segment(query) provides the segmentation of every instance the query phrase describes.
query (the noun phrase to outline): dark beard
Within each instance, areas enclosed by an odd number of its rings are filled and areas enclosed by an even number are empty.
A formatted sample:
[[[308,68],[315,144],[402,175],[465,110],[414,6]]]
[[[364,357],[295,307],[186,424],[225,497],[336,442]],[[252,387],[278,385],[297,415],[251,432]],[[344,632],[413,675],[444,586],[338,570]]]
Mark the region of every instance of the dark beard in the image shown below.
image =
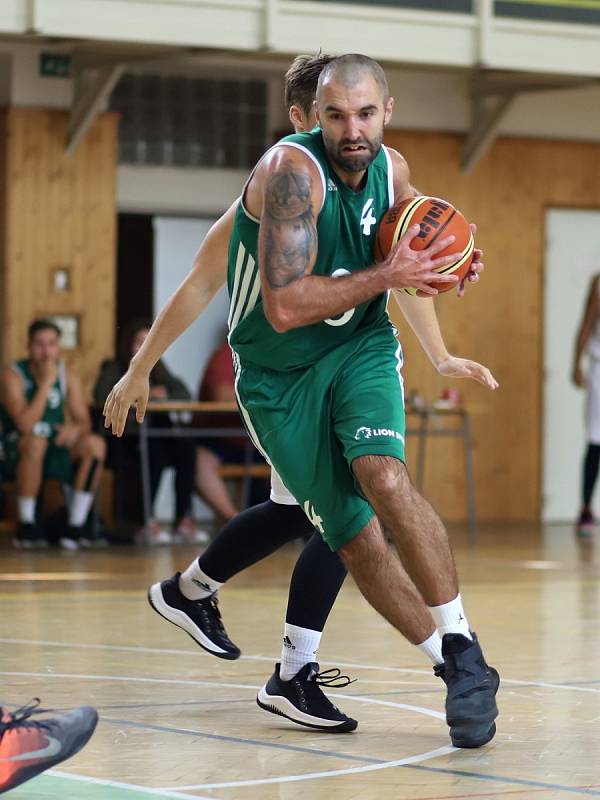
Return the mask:
[[[327,139],[323,136],[327,154],[333,163],[346,172],[353,173],[365,171],[377,156],[380,150],[383,136],[381,134],[373,141],[366,140],[354,143],[347,141],[342,141],[339,145],[335,146]],[[341,152],[342,148],[350,144],[358,144],[367,148],[367,152],[362,153],[359,155],[345,155]]]
[[[366,170],[375,158],[376,154],[372,154],[370,151],[360,156],[346,156],[338,153],[334,154],[329,154],[332,161],[344,171],[349,173],[360,172]]]

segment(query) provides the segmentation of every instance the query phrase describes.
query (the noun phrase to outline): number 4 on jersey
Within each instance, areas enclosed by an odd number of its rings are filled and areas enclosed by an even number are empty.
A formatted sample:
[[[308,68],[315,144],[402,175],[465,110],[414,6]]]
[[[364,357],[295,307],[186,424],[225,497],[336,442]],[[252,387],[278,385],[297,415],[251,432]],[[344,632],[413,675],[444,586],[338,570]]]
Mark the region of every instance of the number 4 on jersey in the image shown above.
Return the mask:
[[[366,236],[370,236],[372,226],[376,224],[377,221],[373,213],[372,207],[374,202],[373,198],[369,198],[363,208],[361,215],[360,224],[362,228],[362,233]]]
[[[322,535],[324,533],[324,529],[322,525],[322,518],[318,516],[314,508],[307,499],[304,503],[303,507],[306,515],[310,521],[319,531]]]

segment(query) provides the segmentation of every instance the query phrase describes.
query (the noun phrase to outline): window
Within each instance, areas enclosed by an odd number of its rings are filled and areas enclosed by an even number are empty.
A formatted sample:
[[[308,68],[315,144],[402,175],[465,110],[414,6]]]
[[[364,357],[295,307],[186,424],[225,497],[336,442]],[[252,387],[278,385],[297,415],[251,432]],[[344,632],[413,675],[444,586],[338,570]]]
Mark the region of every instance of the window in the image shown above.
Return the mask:
[[[121,113],[119,133],[119,162],[131,164],[244,168],[253,166],[267,147],[267,85],[264,81],[252,80],[242,81],[176,76],[140,75],[126,74],[118,83],[110,99],[110,109]]]

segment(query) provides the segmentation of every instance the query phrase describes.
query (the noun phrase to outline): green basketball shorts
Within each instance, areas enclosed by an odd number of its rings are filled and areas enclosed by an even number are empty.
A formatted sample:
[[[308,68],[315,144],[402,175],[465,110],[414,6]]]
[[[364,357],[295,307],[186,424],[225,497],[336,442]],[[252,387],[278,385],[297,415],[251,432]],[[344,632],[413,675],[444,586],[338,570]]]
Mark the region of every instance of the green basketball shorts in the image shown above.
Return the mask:
[[[67,448],[56,446],[53,433],[49,438],[48,446],[44,457],[42,479],[54,479],[64,483],[72,484],[73,476],[73,466],[70,454]],[[14,480],[16,473],[16,468],[19,458],[19,446],[20,434],[16,431],[12,431],[3,437],[2,456],[0,463],[0,472],[5,480]]]
[[[252,438],[281,476],[285,484],[332,550],[336,550],[357,535],[375,514],[355,481],[351,467],[353,460],[365,455],[383,455],[405,460],[405,416],[401,373],[402,353],[390,327],[360,332],[307,369],[288,371],[271,371],[248,365],[236,365],[236,387],[242,416]]]

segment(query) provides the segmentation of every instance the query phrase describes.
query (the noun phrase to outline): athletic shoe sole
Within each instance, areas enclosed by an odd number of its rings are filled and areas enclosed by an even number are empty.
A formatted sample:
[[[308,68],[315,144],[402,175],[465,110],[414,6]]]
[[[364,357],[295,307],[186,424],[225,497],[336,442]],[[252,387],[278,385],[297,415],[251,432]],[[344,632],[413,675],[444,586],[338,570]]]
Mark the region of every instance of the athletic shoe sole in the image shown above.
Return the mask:
[[[269,695],[263,686],[259,692],[257,698],[257,705],[262,709],[271,713],[284,717],[293,722],[302,726],[331,733],[342,733],[354,731],[357,728],[358,722],[350,719],[342,722],[324,720],[320,718],[311,716],[300,711],[288,700],[281,696],[273,696]]]
[[[241,653],[231,653],[220,648],[211,641],[198,626],[196,626],[185,612],[174,608],[168,605],[165,601],[162,594],[160,582],[151,586],[147,595],[150,606],[161,616],[187,633],[200,647],[214,656],[228,660],[235,660],[239,658]]]

